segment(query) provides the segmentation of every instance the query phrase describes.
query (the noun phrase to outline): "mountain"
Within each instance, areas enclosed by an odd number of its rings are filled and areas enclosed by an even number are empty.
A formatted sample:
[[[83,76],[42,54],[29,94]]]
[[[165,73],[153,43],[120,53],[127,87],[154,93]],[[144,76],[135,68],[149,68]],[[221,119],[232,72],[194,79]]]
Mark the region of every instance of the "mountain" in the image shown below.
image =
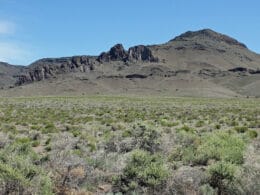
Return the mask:
[[[5,77],[1,78],[5,88],[7,83],[15,88],[1,90],[0,95],[68,95],[91,94],[146,94],[165,95],[188,96],[219,97],[252,96],[260,96],[260,55],[249,50],[246,45],[228,36],[209,29],[196,31],[189,31],[178,36],[166,43],[157,45],[140,45],[132,47],[127,50],[121,44],[117,44],[108,51],[102,53],[98,56],[78,56],[58,58],[47,58],[39,60],[26,67],[13,66],[0,64],[1,70],[5,68]]]

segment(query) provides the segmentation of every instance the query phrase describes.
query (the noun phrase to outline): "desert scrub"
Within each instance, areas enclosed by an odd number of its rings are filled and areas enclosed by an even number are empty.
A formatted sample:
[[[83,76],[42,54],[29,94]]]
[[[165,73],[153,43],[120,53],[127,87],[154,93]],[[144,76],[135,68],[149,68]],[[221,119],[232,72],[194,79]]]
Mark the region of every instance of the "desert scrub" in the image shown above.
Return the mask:
[[[210,176],[209,180],[209,184],[215,189],[217,189],[218,194],[231,194],[235,193],[235,189],[233,186],[235,185],[236,177],[236,172],[238,171],[239,167],[233,164],[228,162],[221,161],[209,166],[208,171],[208,172]]]
[[[188,133],[193,133],[196,131],[194,129],[186,125],[182,126],[182,127],[177,129],[178,132],[183,131],[187,132]]]
[[[157,155],[152,155],[146,151],[140,150],[134,150],[126,166],[123,170],[123,172],[115,181],[115,187],[119,189],[119,191],[123,192],[134,191],[138,189],[138,188],[147,187],[153,189],[162,185],[166,180],[168,176],[168,170],[163,161],[161,157]]]
[[[179,123],[178,122],[170,121],[166,119],[161,119],[160,123],[162,127],[163,126],[168,127],[173,127],[178,125]]]
[[[2,128],[1,128],[3,132],[13,134],[17,134],[17,129],[15,125],[5,124],[5,126],[4,124]]]
[[[196,122],[195,126],[198,127],[203,127],[205,124],[206,123],[202,120],[200,120]]]
[[[56,133],[58,131],[56,127],[53,123],[47,123],[41,130],[43,134],[54,133]]]
[[[246,133],[244,132],[248,131],[248,127],[244,126],[238,126],[234,127],[234,130],[238,132],[239,133]]]
[[[135,139],[137,142],[137,148],[148,151],[153,153],[160,150],[160,145],[159,138],[161,137],[161,133],[153,128],[150,127],[145,124],[138,123],[133,126],[132,135]]]
[[[158,194],[167,194],[167,188],[160,188],[164,182],[155,187],[146,181],[143,171],[150,172],[147,167],[137,166],[142,177],[125,177],[125,181],[121,180],[126,172],[124,169],[130,164],[132,152],[137,150],[145,153],[147,157],[156,156],[157,161],[164,161],[170,176],[165,178],[167,184],[173,182],[170,178],[174,177],[179,173],[184,173],[177,177],[181,188],[197,185],[196,190],[200,189],[205,194],[217,194],[218,187],[211,182],[216,175],[221,175],[224,169],[230,165],[237,167],[235,173],[245,166],[249,167],[238,176],[243,179],[243,186],[248,185],[244,194],[252,194],[257,190],[259,174],[258,162],[259,156],[259,150],[258,137],[260,124],[259,115],[259,100],[227,99],[221,99],[141,97],[126,97],[95,96],[91,97],[57,97],[17,98],[0,99],[0,152],[8,145],[13,144],[17,145],[16,152],[10,151],[7,157],[1,156],[3,159],[2,163],[8,162],[12,169],[16,171],[17,163],[10,160],[6,161],[8,157],[17,156],[18,151],[24,159],[17,162],[30,162],[22,166],[29,165],[30,179],[23,173],[24,168],[19,169],[21,178],[25,178],[26,182],[21,188],[31,190],[31,194],[45,194],[36,190],[40,185],[49,181],[58,187],[65,181],[65,187],[69,190],[76,189],[97,192],[97,188],[105,183],[111,185],[111,175],[119,176],[119,180],[126,188],[127,192]],[[198,184],[199,177],[195,176],[194,183],[185,175],[189,176],[193,169],[199,170],[209,177],[205,182]],[[226,178],[219,180],[231,194],[239,194],[231,190],[237,177],[229,183]],[[44,169],[57,176],[49,178],[45,172],[38,173],[38,169]],[[248,143],[251,154],[240,155]],[[80,173],[80,177],[72,178],[70,173]],[[32,155],[31,149],[43,155]],[[222,168],[216,167],[220,162],[224,164]],[[249,127],[245,130],[237,129],[239,127]],[[86,178],[81,178],[82,174],[86,172]],[[22,122],[29,126],[21,126]],[[31,148],[40,144],[41,147]],[[32,169],[31,166],[35,166],[37,170]],[[187,183],[181,182],[187,178]],[[92,188],[85,188],[86,184]],[[224,139],[220,134],[225,134]],[[210,172],[209,168],[216,171]],[[122,191],[119,186],[117,191]],[[72,166],[72,172],[68,168]],[[185,167],[190,169],[184,171]],[[159,191],[148,191],[155,189]]]
[[[235,134],[231,134],[224,132],[216,132],[207,135],[203,137],[201,146],[200,144],[196,152],[197,154],[196,160],[198,164],[206,164],[210,160],[214,160],[219,161],[219,160],[236,164],[242,164],[243,162],[243,154],[246,147],[245,141],[237,135]]]
[[[51,180],[43,170],[43,169],[34,163],[41,158],[38,155],[32,151],[30,144],[21,142],[15,142],[7,146],[0,151],[0,189],[3,194],[16,194],[20,193],[29,194],[33,193],[40,194],[52,194],[53,187]]]
[[[248,129],[247,134],[251,139],[257,138],[258,137],[258,133],[254,130],[249,130]]]

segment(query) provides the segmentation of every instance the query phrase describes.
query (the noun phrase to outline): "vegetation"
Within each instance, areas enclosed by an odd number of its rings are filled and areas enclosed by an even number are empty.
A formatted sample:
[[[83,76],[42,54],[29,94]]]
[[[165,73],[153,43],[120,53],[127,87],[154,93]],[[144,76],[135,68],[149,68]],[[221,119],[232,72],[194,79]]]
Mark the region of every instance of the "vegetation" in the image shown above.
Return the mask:
[[[137,190],[138,187],[149,187],[153,189],[153,190],[160,185],[164,184],[163,183],[166,179],[168,175],[168,171],[164,164],[163,165],[163,160],[159,157],[161,156],[153,155],[152,155],[145,151],[139,150],[135,150],[137,151],[133,151],[133,153],[126,166],[123,170],[123,174],[117,179],[115,183],[122,192],[133,191]]]
[[[260,173],[259,166],[260,158],[259,143],[260,119],[260,101],[256,99],[208,99],[159,97],[155,98],[143,97],[125,97],[92,96],[88,97],[49,97],[27,98],[0,98],[0,192],[4,194],[89,194],[96,193],[100,194],[113,193],[142,194],[260,194]]]

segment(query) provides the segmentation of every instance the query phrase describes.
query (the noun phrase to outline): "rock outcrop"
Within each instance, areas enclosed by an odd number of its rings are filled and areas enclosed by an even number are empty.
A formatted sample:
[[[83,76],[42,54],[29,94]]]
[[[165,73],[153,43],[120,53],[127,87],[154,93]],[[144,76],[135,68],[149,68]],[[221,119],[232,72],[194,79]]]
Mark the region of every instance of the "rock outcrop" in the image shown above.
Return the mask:
[[[45,79],[54,78],[59,74],[67,73],[72,72],[89,72],[95,70],[95,65],[117,61],[125,62],[130,63],[135,63],[140,61],[147,62],[159,62],[158,58],[154,57],[151,50],[147,47],[142,45],[131,47],[127,52],[124,48],[122,44],[117,44],[111,48],[108,52],[102,52],[98,57],[92,56],[94,57],[84,56],[78,56],[59,58],[47,58],[39,60],[29,65],[26,72],[22,74],[16,76],[17,80],[16,85],[21,85],[25,83],[28,83],[36,81],[40,81]]]
[[[67,58],[48,58],[39,60],[30,65],[27,72],[25,74],[17,75],[17,80],[16,85],[21,85],[25,83],[31,83],[29,82],[39,81],[50,78],[55,78],[57,74],[59,74],[71,72],[86,72],[93,71],[94,69],[94,61],[87,56],[73,56],[75,57]]]
[[[118,61],[126,61],[126,60],[128,56],[127,52],[124,48],[122,44],[117,44],[111,48],[110,51],[101,53],[99,57],[96,59],[100,62]]]
[[[159,61],[158,58],[154,57],[151,50],[146,46],[142,45],[135,46],[128,49],[130,50],[127,51],[125,50],[122,44],[117,44],[111,48],[110,51],[101,53],[97,60],[102,63],[103,62],[118,61],[122,61],[127,62],[125,61],[135,62],[139,61],[150,62],[157,62]]]
[[[260,74],[260,69],[255,70],[246,68],[244,67],[237,67],[235,68],[227,70],[230,72],[241,73],[257,74]]]
[[[150,49],[147,47],[143,45],[138,45],[140,46],[136,46],[129,48],[128,53],[128,60],[131,61],[144,61],[153,62],[157,62],[159,61],[158,58],[154,57]]]
[[[17,80],[16,85],[21,85],[25,83],[31,83],[29,82],[39,81],[51,78],[55,78],[59,74],[67,73],[72,72],[89,72],[95,70],[95,64],[106,63],[113,61],[117,61],[130,62],[134,63],[139,61],[150,62],[158,62],[158,58],[155,58],[152,54],[151,50],[147,47],[142,45],[133,47],[131,47],[127,52],[124,48],[122,44],[117,44],[111,48],[108,52],[103,52],[98,57],[80,56],[69,57],[61,58],[48,58],[39,60],[30,65],[27,72],[16,76]]]

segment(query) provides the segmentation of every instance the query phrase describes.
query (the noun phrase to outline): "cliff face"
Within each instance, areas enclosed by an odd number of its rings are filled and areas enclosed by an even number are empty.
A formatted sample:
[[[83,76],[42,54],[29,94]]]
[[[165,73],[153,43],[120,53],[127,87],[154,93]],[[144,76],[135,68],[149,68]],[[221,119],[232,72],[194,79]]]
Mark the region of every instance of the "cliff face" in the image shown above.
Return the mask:
[[[91,57],[85,56],[73,56],[75,57],[61,58],[52,58],[42,59],[35,62],[28,67],[28,71],[25,74],[17,75],[18,78],[16,84],[19,85],[36,81],[40,81],[45,79],[52,78],[56,77],[57,74],[60,74],[72,72],[86,72],[93,71],[94,69],[95,60]]]
[[[154,57],[151,51],[148,47],[144,46],[137,46],[130,48],[127,52],[124,48],[122,44],[117,44],[111,48],[108,52],[101,53],[98,57],[90,56],[78,56],[63,58],[48,58],[39,60],[35,62],[28,67],[28,71],[24,74],[17,75],[17,80],[16,85],[21,85],[26,83],[30,83],[35,81],[39,81],[50,78],[55,78],[57,75],[72,72],[89,72],[94,71],[95,67],[103,63],[107,63],[115,61],[127,62],[131,63],[146,62],[158,62],[158,58]]]
[[[136,46],[129,48],[128,53],[128,60],[131,61],[140,61],[153,62],[157,62],[159,61],[158,57],[154,57],[151,50],[147,47],[142,45],[138,45],[140,46]]]
[[[100,62],[120,61],[129,62],[136,62],[140,61],[149,62],[157,62],[159,61],[158,58],[154,57],[151,50],[146,46],[140,45],[129,48],[129,49],[127,52],[124,48],[122,44],[118,44],[111,48],[109,52],[104,52],[96,59]]]

